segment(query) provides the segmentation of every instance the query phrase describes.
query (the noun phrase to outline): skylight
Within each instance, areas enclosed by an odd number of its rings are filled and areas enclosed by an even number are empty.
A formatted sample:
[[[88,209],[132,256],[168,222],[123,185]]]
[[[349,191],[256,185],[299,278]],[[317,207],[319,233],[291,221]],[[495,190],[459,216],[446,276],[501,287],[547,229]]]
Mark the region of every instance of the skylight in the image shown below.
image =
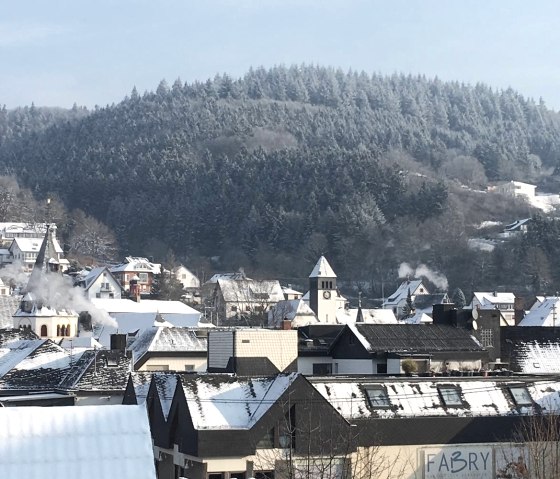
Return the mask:
[[[438,389],[441,399],[446,407],[463,407],[463,402],[461,398],[460,390],[458,387],[450,386],[439,386]]]
[[[391,406],[389,398],[387,392],[385,388],[381,386],[368,386],[365,390],[369,403],[372,408],[388,408]]]
[[[527,389],[524,385],[520,385],[516,386],[509,386],[509,390],[514,401],[517,406],[532,406],[533,402],[531,397]]]

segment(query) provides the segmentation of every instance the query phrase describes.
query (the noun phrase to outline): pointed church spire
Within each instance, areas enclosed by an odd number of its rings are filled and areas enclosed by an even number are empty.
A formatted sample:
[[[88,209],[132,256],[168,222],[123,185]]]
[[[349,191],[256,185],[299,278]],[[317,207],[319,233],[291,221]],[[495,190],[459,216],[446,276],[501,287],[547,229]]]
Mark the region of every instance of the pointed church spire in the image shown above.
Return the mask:
[[[361,297],[362,294],[361,289],[358,293],[358,310],[356,320],[357,323],[361,323],[365,322],[364,319],[362,310]]]
[[[33,269],[26,287],[23,292],[26,293],[39,289],[40,285],[46,274],[59,271],[59,263],[57,258],[58,256],[53,241],[52,235],[56,228],[54,225],[47,224],[45,235],[38,253]]]
[[[328,278],[335,278],[337,277],[332,268],[324,256],[321,256],[318,261],[311,273],[309,278],[321,277]]]

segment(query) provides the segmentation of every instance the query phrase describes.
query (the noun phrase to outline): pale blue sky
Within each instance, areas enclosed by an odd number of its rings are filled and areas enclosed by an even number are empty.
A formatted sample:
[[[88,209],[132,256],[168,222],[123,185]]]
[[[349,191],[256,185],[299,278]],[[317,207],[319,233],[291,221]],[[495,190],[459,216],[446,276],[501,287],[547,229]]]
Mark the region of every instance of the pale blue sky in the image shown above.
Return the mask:
[[[542,96],[549,107],[560,110],[560,3],[556,0],[370,0],[214,0],[198,1],[180,0],[19,0],[2,4],[0,20],[0,103],[12,107],[29,104],[70,107],[74,102],[90,107],[120,101],[136,85],[139,92],[155,89],[163,77],[171,83],[179,76],[183,81],[204,80],[221,71],[240,77],[250,66],[310,63],[388,74],[402,72],[470,83],[483,82],[497,88],[511,87],[537,100]]]

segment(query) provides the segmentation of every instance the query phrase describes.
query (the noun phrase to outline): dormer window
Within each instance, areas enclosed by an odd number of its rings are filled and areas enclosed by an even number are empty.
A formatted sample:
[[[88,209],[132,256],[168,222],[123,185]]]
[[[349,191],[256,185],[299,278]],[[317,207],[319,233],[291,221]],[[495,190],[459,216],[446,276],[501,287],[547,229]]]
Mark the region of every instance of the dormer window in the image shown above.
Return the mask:
[[[440,397],[443,403],[446,407],[463,407],[464,405],[461,396],[460,388],[453,386],[439,386],[438,390]]]
[[[508,388],[511,395],[514,401],[517,406],[533,406],[533,401],[525,385],[516,385],[514,386],[509,386]]]

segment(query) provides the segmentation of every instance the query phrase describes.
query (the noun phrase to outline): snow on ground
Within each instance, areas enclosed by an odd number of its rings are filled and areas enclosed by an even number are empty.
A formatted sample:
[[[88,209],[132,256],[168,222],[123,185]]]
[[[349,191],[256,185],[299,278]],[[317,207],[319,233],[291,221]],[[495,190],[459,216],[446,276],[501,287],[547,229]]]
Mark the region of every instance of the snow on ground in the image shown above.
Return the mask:
[[[496,246],[494,241],[481,238],[470,238],[467,242],[469,248],[474,250],[478,250],[488,252],[492,252]]]
[[[545,212],[548,213],[552,212],[556,207],[560,205],[560,195],[552,194],[537,194],[536,196],[528,198],[528,202],[533,206],[540,209]]]

